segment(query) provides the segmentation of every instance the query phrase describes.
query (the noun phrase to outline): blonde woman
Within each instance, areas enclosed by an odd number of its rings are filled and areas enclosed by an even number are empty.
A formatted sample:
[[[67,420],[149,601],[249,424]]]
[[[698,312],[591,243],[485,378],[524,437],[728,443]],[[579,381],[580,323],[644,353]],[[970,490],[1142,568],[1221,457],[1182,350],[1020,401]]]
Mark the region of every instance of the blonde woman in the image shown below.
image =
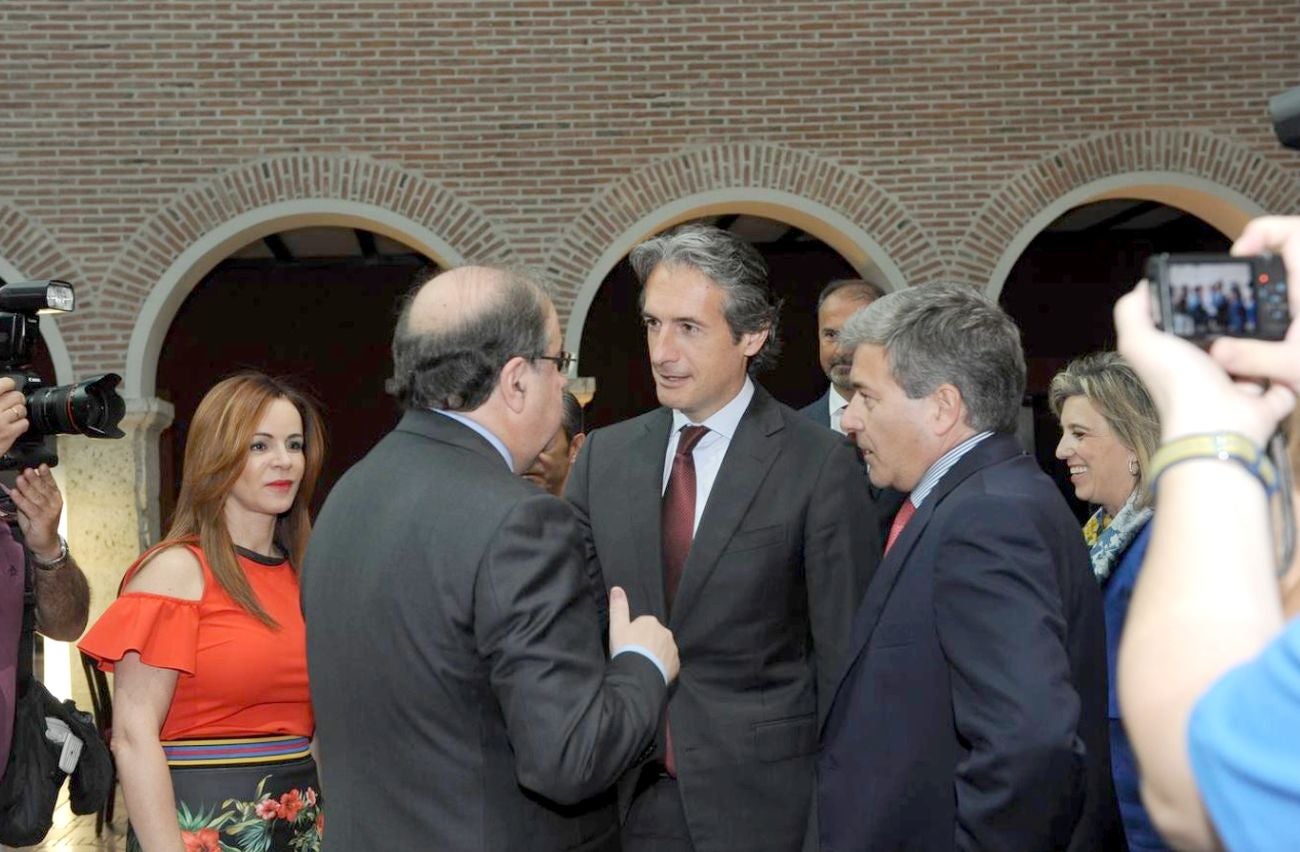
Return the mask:
[[[1160,437],[1159,418],[1149,394],[1130,366],[1115,352],[1099,352],[1075,360],[1053,378],[1048,397],[1063,430],[1055,455],[1067,464],[1076,497],[1097,507],[1083,528],[1094,572],[1103,593],[1106,626],[1112,775],[1130,851],[1139,852],[1167,849],[1151,822],[1140,797],[1137,765],[1121,721],[1117,692],[1117,656],[1124,620],[1150,536],[1151,499],[1146,476]]]

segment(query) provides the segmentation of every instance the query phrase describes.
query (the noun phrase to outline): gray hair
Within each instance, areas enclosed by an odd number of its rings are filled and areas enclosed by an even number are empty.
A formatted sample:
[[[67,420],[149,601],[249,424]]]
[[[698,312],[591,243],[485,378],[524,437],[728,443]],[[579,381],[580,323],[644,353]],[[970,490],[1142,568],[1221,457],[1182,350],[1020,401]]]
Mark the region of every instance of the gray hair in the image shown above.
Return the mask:
[[[572,441],[574,437],[584,431],[584,414],[582,405],[573,393],[566,390],[563,394],[563,413],[561,425],[567,440]]]
[[[967,425],[977,431],[1015,432],[1026,381],[1026,367],[1017,326],[1004,311],[969,285],[936,283],[892,292],[855,313],[841,329],[840,344],[851,351],[863,343],[883,346],[892,376],[910,399],[925,397],[944,383],[956,386],[968,410]]]
[[[766,330],[768,335],[763,347],[749,360],[748,371],[755,374],[774,365],[780,352],[779,317],[781,304],[769,286],[767,264],[757,250],[749,243],[729,232],[712,226],[685,225],[637,245],[629,255],[629,262],[643,287],[657,266],[685,266],[698,271],[724,291],[724,314],[734,340],[738,342],[742,335]]]
[[[869,280],[857,278],[831,280],[823,289],[818,296],[817,305],[819,311],[830,296],[841,291],[854,300],[866,304],[881,298],[885,295],[885,290],[877,284]]]
[[[499,284],[478,308],[446,321],[431,330],[411,331],[410,315],[416,287],[406,301],[399,316],[392,345],[394,371],[385,388],[407,408],[472,411],[480,407],[495,389],[501,369],[514,356],[534,358],[545,354],[548,342],[546,290],[521,272],[503,270]]]

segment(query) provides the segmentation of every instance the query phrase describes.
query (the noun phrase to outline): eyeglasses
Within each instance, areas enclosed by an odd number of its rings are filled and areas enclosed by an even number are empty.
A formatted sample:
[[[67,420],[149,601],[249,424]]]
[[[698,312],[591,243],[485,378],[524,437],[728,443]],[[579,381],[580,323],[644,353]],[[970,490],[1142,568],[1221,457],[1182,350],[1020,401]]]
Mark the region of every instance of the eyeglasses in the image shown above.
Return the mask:
[[[554,356],[541,355],[533,356],[533,360],[547,360],[555,363],[558,371],[563,374],[568,375],[573,367],[576,363],[577,358],[573,353],[562,351]]]

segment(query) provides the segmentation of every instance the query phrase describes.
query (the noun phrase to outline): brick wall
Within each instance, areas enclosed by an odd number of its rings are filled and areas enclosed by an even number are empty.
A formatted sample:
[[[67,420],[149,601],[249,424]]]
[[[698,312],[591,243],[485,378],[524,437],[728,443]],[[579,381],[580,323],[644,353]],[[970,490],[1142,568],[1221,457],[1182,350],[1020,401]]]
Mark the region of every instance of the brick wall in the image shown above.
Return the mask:
[[[142,303],[162,274],[203,233],[265,203],[324,196],[370,203],[420,222],[465,256],[511,259],[547,268],[572,302],[576,287],[619,233],[675,197],[720,188],[759,187],[806,197],[856,223],[883,247],[911,282],[944,274],[982,284],[1014,233],[1055,198],[1098,177],[1141,170],[1169,171],[1208,180],[1270,210],[1300,210],[1300,155],[1277,147],[1263,110],[1266,97],[1300,82],[1300,16],[1294,3],[1251,0],[1120,0],[733,2],[531,0],[527,2],[244,2],[4,0],[0,7],[0,256],[31,276],[64,275],[81,285],[83,310],[59,322],[78,373],[123,366],[129,334]]]

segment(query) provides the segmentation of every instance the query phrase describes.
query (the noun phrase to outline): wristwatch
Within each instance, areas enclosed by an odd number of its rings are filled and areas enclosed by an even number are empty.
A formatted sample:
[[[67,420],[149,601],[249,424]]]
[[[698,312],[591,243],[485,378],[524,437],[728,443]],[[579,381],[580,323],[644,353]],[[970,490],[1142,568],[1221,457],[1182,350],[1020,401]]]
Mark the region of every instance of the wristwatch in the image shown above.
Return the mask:
[[[31,555],[31,561],[39,570],[50,572],[56,571],[63,567],[69,560],[69,552],[66,540],[61,535],[59,537],[60,550],[58,556],[48,562],[38,558],[34,552]]]

